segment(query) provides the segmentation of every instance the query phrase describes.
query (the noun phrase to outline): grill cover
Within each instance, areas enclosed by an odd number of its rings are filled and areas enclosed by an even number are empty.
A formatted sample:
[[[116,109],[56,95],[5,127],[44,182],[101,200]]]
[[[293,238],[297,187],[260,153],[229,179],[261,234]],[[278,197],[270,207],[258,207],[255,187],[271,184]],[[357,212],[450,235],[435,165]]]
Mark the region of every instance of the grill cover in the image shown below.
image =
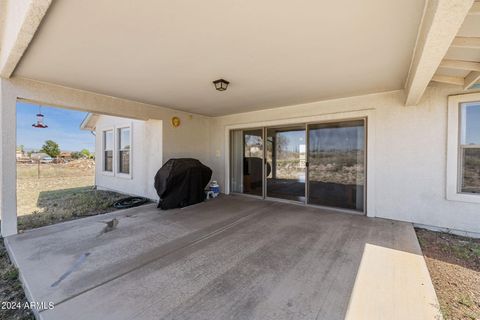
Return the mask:
[[[157,207],[164,210],[184,207],[204,201],[206,197],[204,190],[211,178],[212,174],[212,170],[208,167],[204,165],[197,159],[185,158],[170,159],[160,168],[155,176],[155,188],[160,199]]]

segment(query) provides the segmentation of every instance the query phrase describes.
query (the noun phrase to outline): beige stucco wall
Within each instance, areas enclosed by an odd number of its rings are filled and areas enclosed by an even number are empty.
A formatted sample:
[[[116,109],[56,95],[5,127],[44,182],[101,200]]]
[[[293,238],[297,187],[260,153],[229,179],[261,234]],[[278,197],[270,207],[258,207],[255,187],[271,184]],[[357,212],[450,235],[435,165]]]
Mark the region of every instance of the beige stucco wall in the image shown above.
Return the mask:
[[[156,200],[157,196],[153,184],[153,177],[162,164],[162,120],[149,120],[145,121],[111,116],[100,116],[96,124],[96,139],[95,148],[96,160],[95,183],[98,188],[116,191],[131,195],[141,196]],[[119,128],[127,126],[131,128],[131,168],[130,176],[118,175],[115,167],[112,173],[103,173],[103,166],[104,161],[102,147],[103,143],[102,139],[103,131],[110,129],[115,131]],[[116,154],[114,156],[114,163],[118,162],[118,158]],[[114,144],[119,145],[117,140]]]
[[[0,57],[0,75],[3,77],[9,77],[20,60],[31,41],[37,29],[52,1],[53,0],[0,0],[0,40],[1,44]]]
[[[151,105],[57,85],[19,78],[4,79],[0,77],[0,121],[2,134],[0,140],[0,180],[1,184],[0,195],[0,202],[1,234],[5,236],[16,233],[16,176],[15,161],[16,139],[16,100],[21,99],[46,105],[84,111],[113,116],[120,116],[138,120],[163,120],[163,137],[166,141],[163,145],[162,160],[177,156],[194,157],[203,160],[208,166],[209,152],[209,117],[179,111],[159,106]],[[170,120],[174,115],[182,120],[182,125],[178,128],[171,127]],[[155,134],[151,133],[152,139],[156,139]],[[152,164],[152,168],[156,166]]]
[[[117,191],[128,194],[146,197],[153,200],[159,200],[154,187],[154,177],[156,173],[166,161],[172,158],[190,157],[198,159],[209,166],[208,129],[209,121],[206,117],[196,121],[192,115],[183,118],[180,127],[174,128],[168,120],[137,120],[119,117],[100,115],[96,123],[96,153],[97,157],[96,166],[96,184],[99,188]],[[129,178],[102,173],[102,130],[113,129],[130,125],[132,129],[132,174]]]
[[[220,181],[221,188],[225,191],[226,163],[226,129],[230,126],[244,127],[262,124],[330,117],[367,112],[376,119],[368,129],[372,139],[368,148],[375,150],[368,160],[373,166],[373,177],[369,176],[373,185],[369,200],[375,202],[369,208],[369,215],[464,231],[480,233],[480,204],[446,200],[446,148],[447,126],[447,95],[462,93],[457,87],[441,86],[429,87],[419,106],[404,107],[404,91],[399,91],[304,104],[214,118],[197,115],[74,89],[22,79],[1,80],[0,121],[2,128],[0,178],[2,187],[0,193],[0,206],[2,222],[2,235],[16,233],[15,176],[15,104],[17,97],[50,105],[142,120],[160,120],[162,124],[162,163],[173,157],[196,157],[213,169],[213,179]],[[150,152],[140,162],[154,161],[141,184],[148,184],[149,177],[153,177],[159,162],[155,155]],[[183,123],[178,129],[169,124],[172,116],[179,116]],[[158,133],[150,132],[144,139],[158,140]],[[144,193],[152,195],[152,189]]]
[[[405,99],[403,91],[399,91],[326,101],[233,115],[212,119],[210,130],[211,142],[210,146],[211,164],[214,171],[214,179],[218,180],[223,190],[225,190],[226,164],[226,149],[225,132],[229,126],[244,127],[273,123],[290,122],[297,118],[303,121],[305,117],[315,117],[362,110],[372,110],[375,117],[374,126],[368,128],[369,135],[373,134],[371,147],[375,148],[374,155],[367,161],[374,161],[374,197],[369,201],[374,201],[373,212],[368,212],[368,216],[373,216],[412,222],[437,227],[480,233],[480,204],[460,202],[446,200],[447,95],[461,93],[456,87],[439,86],[428,88],[421,102],[416,106],[405,107],[404,103]]]

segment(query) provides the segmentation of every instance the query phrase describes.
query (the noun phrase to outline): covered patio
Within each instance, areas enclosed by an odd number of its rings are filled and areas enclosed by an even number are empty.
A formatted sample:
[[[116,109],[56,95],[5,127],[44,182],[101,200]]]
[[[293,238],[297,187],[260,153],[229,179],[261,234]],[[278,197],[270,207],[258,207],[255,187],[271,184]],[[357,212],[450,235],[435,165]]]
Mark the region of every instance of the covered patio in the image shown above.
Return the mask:
[[[479,234],[478,198],[468,196],[466,203],[449,201],[445,195],[446,184],[456,193],[456,174],[445,182],[447,137],[459,129],[447,125],[446,111],[449,96],[468,93],[461,101],[474,102],[480,98],[477,87],[480,76],[479,16],[480,4],[472,0],[411,0],[404,2],[369,0],[364,3],[352,1],[347,3],[308,1],[303,5],[287,2],[244,2],[230,5],[218,0],[203,4],[190,1],[178,3],[150,1],[136,8],[128,1],[64,1],[38,0],[0,1],[1,22],[0,83],[0,122],[1,126],[0,201],[1,235],[6,237],[17,233],[15,180],[16,124],[16,102],[23,101],[111,116],[154,122],[157,134],[149,137],[162,143],[138,165],[146,168],[155,154],[161,164],[172,158],[194,157],[213,169],[212,179],[218,182],[225,194],[232,192],[230,130],[271,127],[361,119],[365,121],[366,140],[365,183],[355,192],[365,201],[360,205],[348,197],[349,208],[354,202],[368,217],[381,217],[474,234]],[[217,91],[211,82],[223,78],[231,83],[226,91]],[[150,187],[154,172],[152,168],[139,188]],[[324,205],[337,205],[337,201],[321,200]],[[127,191],[138,196],[138,185]],[[181,124],[178,128],[170,123],[177,118]],[[449,172],[457,173],[451,162]],[[129,179],[140,176],[137,170]],[[301,161],[304,170],[309,161]],[[417,161],[420,153],[424,161]]]
[[[459,133],[480,132],[476,115],[467,117],[466,108],[480,110],[480,2],[472,0],[335,1],[218,1],[104,1],[0,0],[0,205],[1,233],[31,302],[52,302],[56,308],[36,312],[39,319],[441,319],[438,303],[415,233],[414,225],[465,235],[480,236],[479,193],[462,191],[462,181],[475,176],[460,163],[459,149],[479,149],[464,160],[480,158],[480,135],[467,144]],[[195,158],[213,170],[211,180],[220,186],[221,197],[190,207],[160,213],[154,204],[45,227],[17,235],[16,170],[16,103],[20,101],[88,112],[98,118],[117,117],[149,123],[143,127],[128,126],[131,137],[128,175],[116,168],[122,151],[120,126],[96,127],[98,164],[113,154],[109,171],[98,165],[95,177],[113,179],[112,189],[158,201],[152,182],[159,167],[172,158]],[[269,160],[269,152],[282,143],[269,140],[269,129],[278,132],[295,131],[300,124],[303,128],[296,144],[284,142],[285,156],[300,152],[302,156],[285,164],[291,171],[268,178],[268,161],[278,163],[280,153]],[[235,150],[232,133],[259,129],[257,150],[258,176],[245,169],[245,144],[238,144],[238,157],[232,157]],[[315,147],[310,133],[326,124],[342,127],[349,121],[358,122],[356,139],[334,134],[333,145],[319,138]],[[336,156],[312,169],[312,158],[330,153],[349,153],[341,163]],[[221,91],[213,85],[221,80],[229,85]],[[116,147],[106,148],[109,131]],[[104,228],[113,218],[119,222],[110,230]],[[254,188],[257,198],[246,196]],[[156,141],[154,148],[143,141]],[[346,172],[348,180],[337,177]],[[99,178],[95,186],[104,187]]]
[[[54,302],[56,308],[39,312],[39,319],[317,319],[438,319],[440,315],[434,290],[412,226],[408,223],[348,214],[296,205],[259,200],[243,196],[223,196],[197,205],[166,212],[159,211],[154,204],[41,228],[5,238],[10,252],[20,270],[27,294],[32,301]],[[105,220],[118,219],[117,228],[104,233]]]

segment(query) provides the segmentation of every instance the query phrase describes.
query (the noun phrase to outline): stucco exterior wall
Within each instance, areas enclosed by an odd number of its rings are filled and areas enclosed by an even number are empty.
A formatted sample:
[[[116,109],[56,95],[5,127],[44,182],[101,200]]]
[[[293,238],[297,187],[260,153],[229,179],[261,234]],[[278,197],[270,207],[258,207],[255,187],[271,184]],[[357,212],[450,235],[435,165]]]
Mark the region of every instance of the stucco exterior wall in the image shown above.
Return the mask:
[[[432,86],[428,88],[421,102],[416,106],[404,106],[404,91],[398,91],[332,100],[212,118],[79,90],[23,79],[1,79],[0,118],[2,129],[0,179],[2,187],[0,193],[0,210],[2,222],[2,236],[16,233],[16,204],[15,183],[15,103],[18,98],[42,103],[49,105],[93,112],[111,116],[121,116],[152,123],[141,129],[144,133],[143,151],[135,149],[134,154],[140,153],[140,160],[133,159],[133,165],[144,163],[145,170],[140,174],[138,183],[126,182],[117,190],[155,198],[150,180],[163,162],[173,157],[195,157],[213,169],[213,179],[220,181],[221,188],[225,191],[227,153],[226,129],[230,126],[245,127],[269,123],[331,116],[354,112],[368,112],[375,117],[374,126],[368,128],[369,135],[373,135],[373,153],[368,161],[374,163],[373,192],[374,209],[368,215],[469,232],[480,234],[480,204],[446,200],[447,95],[463,93],[458,87],[444,86]],[[183,124],[178,129],[169,124],[172,116],[179,116]],[[106,179],[97,183],[107,185]],[[133,176],[137,174],[134,167]]]
[[[170,119],[166,119],[164,122],[163,133],[163,161],[165,162],[172,158],[196,158],[206,165],[210,167],[210,126],[211,118],[194,116],[195,115],[187,115],[182,117],[181,118],[181,125],[175,128],[170,124]]]
[[[17,233],[16,208],[16,191],[15,187],[16,183],[15,157],[16,143],[16,101],[20,99],[46,105],[96,113],[104,115],[125,117],[133,119],[147,121],[160,120],[165,124],[163,128],[163,138],[167,140],[163,145],[162,158],[166,159],[176,156],[198,157],[208,165],[209,155],[209,124],[210,118],[201,115],[188,113],[173,109],[114,97],[87,91],[75,89],[53,84],[20,78],[12,78],[8,79],[0,78],[0,120],[2,134],[0,140],[0,180],[1,184],[0,193],[0,203],[1,235],[6,236]],[[179,117],[183,124],[178,128],[173,128],[170,123],[170,119],[175,116]],[[154,174],[153,169],[158,164],[152,162],[150,175]],[[151,132],[152,137],[158,135]],[[149,128],[154,131],[155,126]]]
[[[374,171],[374,212],[368,212],[368,216],[373,216],[412,222],[425,225],[471,232],[480,234],[480,204],[446,200],[447,99],[448,95],[461,93],[454,87],[440,85],[428,88],[421,102],[416,106],[405,107],[404,91],[399,91],[333,100],[232,115],[212,119],[210,130],[211,143],[210,147],[211,163],[214,173],[213,179],[218,180],[224,191],[226,187],[226,166],[227,154],[226,132],[229,127],[249,127],[273,123],[290,122],[320,115],[331,115],[353,111],[370,110],[375,116],[374,127],[368,127],[368,135],[373,134],[372,141],[375,152],[368,161],[374,161]]]
[[[1,45],[0,56],[0,73],[2,77],[9,77],[18,63],[33,37],[37,29],[52,1],[53,0],[41,0],[37,1],[29,0],[2,0],[0,3],[0,36]]]
[[[168,160],[172,158],[190,157],[198,159],[209,166],[209,150],[208,145],[209,121],[205,118],[201,121],[197,121],[191,116],[183,117],[180,127],[174,128],[168,120],[149,120],[145,121],[105,115],[101,115],[96,124],[96,185],[100,188],[122,192],[128,194],[146,197],[153,200],[159,200],[153,185],[155,175],[159,168]],[[102,173],[102,131],[106,129],[123,127],[131,125],[132,131],[132,173],[130,178],[114,175],[110,175]]]
[[[152,120],[144,121],[118,117],[106,116],[100,116],[97,122],[96,129],[96,141],[95,145],[96,161],[95,183],[99,189],[111,190],[133,195],[146,197],[155,200],[158,198],[153,185],[153,178],[156,172],[162,165],[162,121],[158,120]],[[130,177],[126,177],[115,173],[115,168],[112,175],[103,173],[102,130],[111,129],[115,131],[119,128],[127,126],[131,127],[131,150]],[[118,161],[118,156],[114,154],[114,161]]]

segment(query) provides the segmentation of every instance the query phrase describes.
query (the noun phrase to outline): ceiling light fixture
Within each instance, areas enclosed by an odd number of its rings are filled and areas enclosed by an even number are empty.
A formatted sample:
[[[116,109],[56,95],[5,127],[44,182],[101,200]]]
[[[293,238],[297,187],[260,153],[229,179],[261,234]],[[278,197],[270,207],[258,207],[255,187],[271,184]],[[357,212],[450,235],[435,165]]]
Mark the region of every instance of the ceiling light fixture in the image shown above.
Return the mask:
[[[229,82],[229,81],[223,79],[219,79],[214,81],[213,82],[214,86],[217,91],[224,91],[228,88]]]

